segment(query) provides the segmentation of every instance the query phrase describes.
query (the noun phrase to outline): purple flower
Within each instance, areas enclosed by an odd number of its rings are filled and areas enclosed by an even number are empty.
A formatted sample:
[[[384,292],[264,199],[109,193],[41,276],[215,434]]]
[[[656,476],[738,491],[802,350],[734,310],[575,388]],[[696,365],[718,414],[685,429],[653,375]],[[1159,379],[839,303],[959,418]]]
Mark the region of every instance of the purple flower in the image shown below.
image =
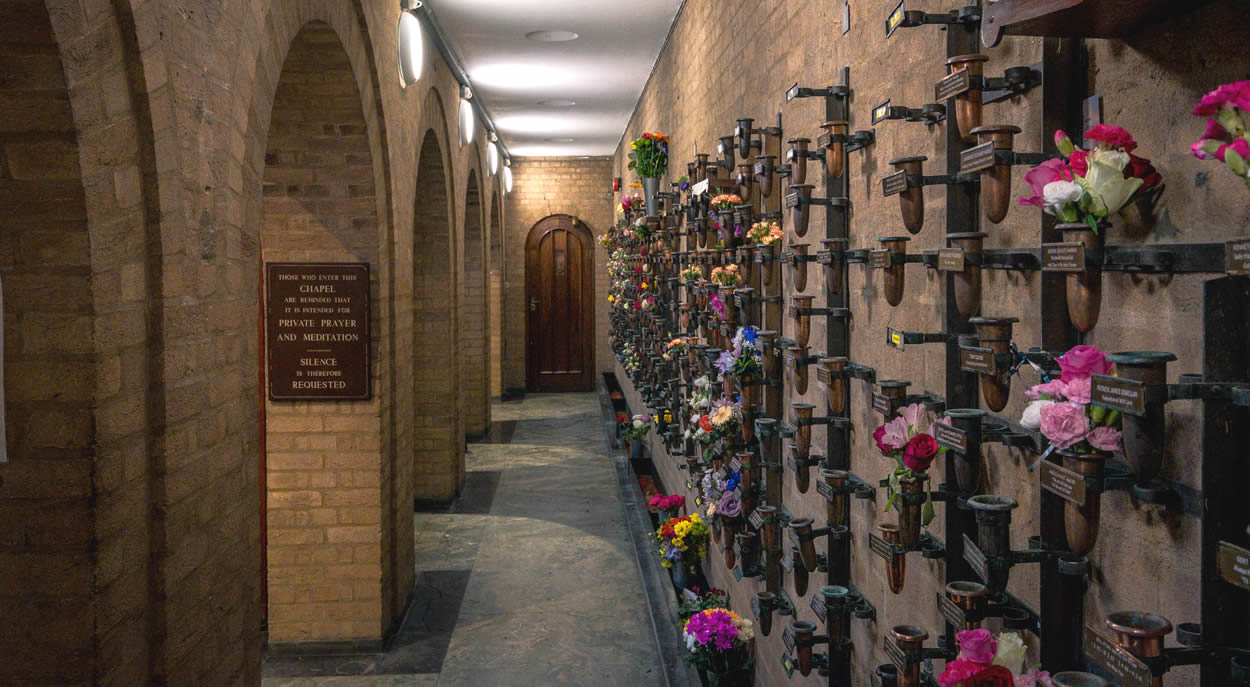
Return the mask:
[[[713,294],[710,300],[710,306],[720,319],[725,319],[725,306],[723,302],[721,302],[717,294]]]
[[[740,500],[732,491],[725,491],[718,502],[716,512],[727,518],[735,518],[741,515],[742,512]]]
[[[683,552],[678,548],[670,543],[665,552],[664,556],[668,561],[676,563],[682,559]]]
[[[718,370],[723,373],[727,373],[731,372],[735,363],[733,352],[726,350],[721,353],[716,362],[715,365]]]

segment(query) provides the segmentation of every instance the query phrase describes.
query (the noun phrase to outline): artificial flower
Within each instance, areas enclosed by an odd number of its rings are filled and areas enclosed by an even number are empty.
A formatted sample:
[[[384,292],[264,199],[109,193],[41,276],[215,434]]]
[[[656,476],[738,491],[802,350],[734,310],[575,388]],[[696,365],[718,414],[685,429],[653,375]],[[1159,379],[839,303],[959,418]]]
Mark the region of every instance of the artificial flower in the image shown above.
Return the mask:
[[[1002,666],[1014,673],[1023,673],[1026,657],[1027,647],[1017,632],[1005,632],[998,635],[996,651],[992,661],[994,665]]]
[[[1085,439],[1090,430],[1090,424],[1083,405],[1066,401],[1052,404],[1042,409],[1041,416],[1040,430],[1053,446],[1061,450],[1066,449]]]

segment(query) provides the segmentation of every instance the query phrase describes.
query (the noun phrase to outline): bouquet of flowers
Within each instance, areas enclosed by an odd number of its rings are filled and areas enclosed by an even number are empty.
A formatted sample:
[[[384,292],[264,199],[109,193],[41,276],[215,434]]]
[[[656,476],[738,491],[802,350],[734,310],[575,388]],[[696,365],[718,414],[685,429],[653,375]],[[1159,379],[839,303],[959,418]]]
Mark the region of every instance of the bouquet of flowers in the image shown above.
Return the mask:
[[[721,438],[736,435],[740,430],[743,417],[740,403],[728,399],[723,396],[713,401],[711,411],[708,416],[716,438]]]
[[[724,321],[727,319],[726,312],[726,305],[719,299],[719,294],[713,293],[708,300],[708,307],[716,313],[717,317],[720,321]]]
[[[688,402],[691,408],[698,411],[705,411],[710,410],[712,397],[712,383],[710,379],[706,374],[695,379],[692,384],[692,395]]]
[[[667,345],[665,353],[662,354],[662,358],[667,362],[685,355],[688,349],[688,343],[686,339],[681,336],[670,341]]]
[[[777,223],[762,222],[754,223],[746,235],[748,242],[754,245],[770,245],[784,237],[784,233]]]
[[[650,178],[661,177],[668,169],[668,149],[670,138],[659,132],[652,133],[644,132],[641,137],[631,142],[628,169],[635,171],[640,178]]]
[[[632,420],[618,425],[618,435],[623,439],[630,441],[641,441],[646,439],[650,429],[651,417],[646,415],[639,414],[633,416]]]
[[[1100,124],[1085,133],[1085,138],[1096,143],[1095,149],[1088,151],[1077,148],[1063,131],[1056,131],[1054,139],[1057,147],[1064,158],[1048,160],[1030,170],[1024,177],[1032,189],[1033,196],[1019,198],[1019,204],[1041,207],[1046,213],[1054,215],[1065,223],[1086,223],[1097,234],[1099,222],[1119,212],[1137,197],[1161,185],[1162,178],[1148,160],[1134,155],[1137,144],[1126,130],[1120,127]]]
[[[688,589],[695,598],[685,598],[680,605],[678,615],[678,628],[684,631],[685,623],[696,614],[709,609],[726,607],[730,604],[727,592],[713,587],[702,593],[696,586]]]
[[[670,495],[656,494],[649,500],[648,504],[650,508],[658,511],[676,511],[685,507],[686,499],[684,495],[674,494]]]
[[[671,518],[662,525],[655,535],[660,545],[658,552],[662,559],[662,567],[671,568],[674,564],[683,563],[692,572],[698,560],[706,557],[706,547],[709,530],[698,513]]]
[[[1062,373],[1059,379],[1045,381],[1027,390],[1026,394],[1032,401],[1023,412],[1020,422],[1025,429],[1040,430],[1054,449],[1076,453],[1116,452],[1120,449],[1122,436],[1116,425],[1120,419],[1119,412],[1091,405],[1092,374],[1110,374],[1114,366],[1096,346],[1078,344],[1057,360]]]
[[[1204,160],[1216,159],[1221,161],[1250,188],[1250,85],[1250,81],[1240,81],[1222,85],[1203,96],[1193,111],[1194,116],[1208,117],[1207,128],[1202,138],[1191,146],[1191,154],[1195,157]]]
[[[763,346],[758,338],[756,328],[750,325],[739,328],[733,340],[731,349],[723,351],[717,360],[716,367],[723,375],[732,375],[740,378],[747,375],[758,374],[761,370],[760,361],[763,355]]]
[[[711,202],[712,208],[708,215],[714,220],[722,245],[729,236],[729,228],[723,220],[727,217],[731,217],[735,206],[743,204],[742,198],[738,195],[721,193],[712,198]],[[733,229],[733,236],[742,237],[741,227],[736,225]]]
[[[742,618],[727,608],[721,607],[698,611],[684,624],[683,635],[689,654],[686,658],[687,662],[711,673],[723,674],[750,668],[752,661],[749,642],[755,635],[753,624],[749,619]]]
[[[939,687],[1055,687],[1049,673],[1034,667],[1024,670],[1026,646],[1017,633],[1009,632],[1001,633],[996,637],[984,629],[960,631],[956,636],[959,651],[958,658],[946,663],[942,672],[938,677]]]
[[[697,267],[692,266],[682,270],[679,275],[682,282],[698,281],[702,278],[702,271]]]
[[[718,266],[713,269],[710,276],[711,281],[719,285],[733,287],[739,286],[741,282],[741,278],[738,265],[732,263],[722,267]]]
[[[729,472],[724,480],[716,480],[710,472],[704,477],[705,481],[716,481],[714,485],[704,484],[704,498],[708,505],[707,512],[709,517],[716,514],[720,515],[722,518],[731,520],[742,515],[741,497],[737,489],[740,483],[741,475],[739,471]]]
[[[621,356],[621,361],[622,365],[629,374],[635,374],[640,368],[640,364],[635,346],[631,343],[625,343],[622,349]]]
[[[620,205],[620,212],[625,213],[642,206],[643,202],[643,198],[636,194],[634,195],[623,195]]]
[[[882,454],[896,461],[896,467],[888,476],[888,499],[884,509],[887,513],[899,498],[903,480],[924,480],[935,458],[947,449],[938,445],[932,434],[934,421],[928,410],[920,402],[902,407],[897,417],[878,427],[873,434],[873,438]],[[926,491],[921,523],[927,527],[935,515],[930,492]]]
[[[652,310],[655,306],[655,298],[649,295],[644,298],[636,302],[636,309],[645,310]]]

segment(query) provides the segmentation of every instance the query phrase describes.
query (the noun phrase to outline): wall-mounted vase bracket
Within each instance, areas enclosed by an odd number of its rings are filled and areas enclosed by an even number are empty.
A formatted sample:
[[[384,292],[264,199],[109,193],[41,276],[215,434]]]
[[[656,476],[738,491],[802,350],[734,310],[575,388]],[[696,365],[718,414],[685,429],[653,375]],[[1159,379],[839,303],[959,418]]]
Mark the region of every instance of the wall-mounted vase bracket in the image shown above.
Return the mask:
[[[878,387],[878,391],[873,392],[872,399],[873,410],[883,415],[886,420],[892,419],[900,407],[905,404],[908,388],[912,382],[906,380],[879,380],[875,382]]]
[[[758,136],[770,136],[779,137],[782,133],[780,127],[774,127],[754,128],[754,118],[738,118],[734,135],[736,140],[739,157],[744,159],[749,158],[752,150],[762,150],[763,145],[761,140]]]
[[[1086,625],[1084,635],[1084,653],[1089,659],[1122,684],[1161,687],[1164,683],[1163,676],[1173,668],[1188,665],[1208,664],[1214,661],[1231,661],[1231,675],[1234,684],[1250,684],[1250,650],[1243,648],[1208,647],[1203,644],[1201,624],[1195,623],[1183,623],[1175,628],[1180,647],[1164,648],[1165,637],[1174,630],[1172,623],[1165,617],[1140,611],[1125,611],[1108,614],[1103,624],[1113,633],[1113,640],[1109,640],[1091,626]]]
[[[745,199],[750,199],[755,180],[754,171],[754,165],[751,163],[741,163],[737,165],[737,171],[734,176],[734,182],[738,187],[738,194]]]
[[[904,9],[905,0],[899,2],[887,16],[885,23],[886,37],[890,37],[899,28],[910,28],[928,25],[974,25],[981,21],[982,14],[981,9],[977,4],[971,4],[943,13],[927,13],[921,10],[908,10]]]
[[[899,525],[892,523],[882,523],[877,526],[880,534],[869,534],[869,548],[872,553],[884,559],[887,564],[887,582],[892,593],[900,594],[904,587],[906,554],[918,550],[924,558],[933,560],[945,558],[946,550],[942,542],[928,532],[921,533],[918,542],[912,546],[904,546],[901,539],[902,535]]]
[[[824,150],[813,151],[809,149],[811,139],[802,137],[787,139],[788,150],[785,158],[790,170],[790,180],[792,184],[805,184],[807,180],[807,161],[812,160],[818,160],[824,162],[826,154]]]
[[[803,237],[807,234],[810,216],[809,206],[816,205],[830,207],[850,207],[850,199],[845,197],[831,198],[816,198],[811,195],[814,188],[813,184],[792,184],[785,200],[785,207],[791,211],[792,228],[797,236]]]
[[[960,345],[961,370],[979,374],[982,399],[986,406],[995,412],[1001,411],[1009,401],[1010,376],[1014,359],[1011,347],[1013,325],[1020,320],[1014,317],[991,318],[987,317],[976,317],[969,320],[976,330],[977,347]]]
[[[758,155],[752,169],[756,181],[759,185],[761,196],[765,198],[770,198],[773,191],[775,177],[777,173],[776,155]]]
[[[904,236],[882,237],[877,239],[883,248],[876,250],[870,251],[869,258],[870,268],[883,270],[884,276],[884,292],[887,303],[892,306],[897,306],[901,303],[905,281],[905,266],[907,259],[906,244],[911,238]]]
[[[923,156],[894,158],[890,163],[897,171],[882,178],[882,190],[884,196],[898,195],[900,199],[900,211],[904,226],[912,234],[918,234],[923,227],[924,213],[923,187],[931,185],[949,185],[974,183],[978,180],[975,175],[964,174],[927,176],[923,175],[923,164],[928,158]]]
[[[983,105],[1024,93],[1041,84],[1041,63],[1028,67],[1014,67],[1006,69],[1002,78],[984,78],[984,62],[990,58],[983,54],[966,54],[950,57],[946,61],[948,75],[935,84],[935,101],[943,102],[951,98],[955,98],[954,114],[962,139],[969,143],[977,141],[971,130],[981,125]]]
[[[764,591],[758,592],[752,597],[751,606],[753,612],[760,625],[762,635],[767,636],[771,633],[772,615],[793,616],[795,611],[793,604],[788,595],[783,589],[776,593]]]
[[[919,687],[932,679],[928,675],[923,683],[921,669],[926,660],[936,659],[949,660],[954,658],[954,653],[944,648],[926,648],[922,645],[929,637],[928,632],[919,626],[909,625],[897,625],[885,634],[884,651],[897,669],[897,687]]]
[[[736,564],[729,564],[730,558],[727,551],[726,555],[727,565],[733,572],[735,579],[764,577],[765,571],[761,555],[761,539],[759,533],[750,530],[735,532],[732,551],[736,554]]]
[[[716,163],[716,167],[732,175],[736,166],[735,151],[736,153],[735,135],[731,135],[718,137],[719,143],[717,147],[717,151],[721,156]]]
[[[816,625],[808,621],[793,621],[783,633],[783,641],[786,651],[782,663],[788,666],[793,665],[804,676],[810,675],[814,667],[823,671],[828,667],[824,656],[813,656],[812,647],[821,644],[829,643],[828,635],[815,635]]]
[[[982,207],[991,222],[997,224],[1003,220],[1010,206],[1011,184],[1011,166],[1016,165],[1036,165],[1055,156],[1051,154],[1027,154],[1014,152],[1014,136],[1022,130],[1013,125],[981,125],[973,128],[970,133],[975,137],[979,144],[960,153],[960,173],[964,175],[981,174]]]
[[[826,289],[831,293],[836,294],[841,292],[848,244],[848,239],[843,238],[821,239],[821,243],[825,248],[817,252],[816,261],[821,264],[825,271],[825,279]]]
[[[783,253],[782,260],[790,267],[791,281],[796,292],[806,291],[807,273],[807,263],[816,261],[818,257],[808,254],[809,244],[803,243],[791,243],[787,252]]]
[[[948,247],[938,250],[937,268],[942,271],[952,272],[956,305],[959,313],[965,317],[975,315],[980,308],[982,285],[983,239],[988,235],[981,232],[962,232],[946,234]]]
[[[946,119],[946,107],[938,103],[925,104],[918,108],[914,108],[892,104],[891,100],[887,100],[873,108],[871,118],[871,124],[875,126],[886,121],[895,120],[910,122],[919,122],[931,127]]]

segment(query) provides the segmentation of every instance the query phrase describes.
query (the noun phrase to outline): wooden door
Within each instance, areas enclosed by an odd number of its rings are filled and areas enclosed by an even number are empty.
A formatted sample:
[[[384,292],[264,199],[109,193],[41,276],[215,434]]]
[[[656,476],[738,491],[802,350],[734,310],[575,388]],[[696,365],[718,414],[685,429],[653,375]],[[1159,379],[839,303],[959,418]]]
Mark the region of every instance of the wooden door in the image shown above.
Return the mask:
[[[542,220],[530,230],[526,248],[527,388],[534,392],[593,391],[593,360],[592,343],[593,321],[593,239],[587,228],[578,219],[565,215],[554,215]]]

